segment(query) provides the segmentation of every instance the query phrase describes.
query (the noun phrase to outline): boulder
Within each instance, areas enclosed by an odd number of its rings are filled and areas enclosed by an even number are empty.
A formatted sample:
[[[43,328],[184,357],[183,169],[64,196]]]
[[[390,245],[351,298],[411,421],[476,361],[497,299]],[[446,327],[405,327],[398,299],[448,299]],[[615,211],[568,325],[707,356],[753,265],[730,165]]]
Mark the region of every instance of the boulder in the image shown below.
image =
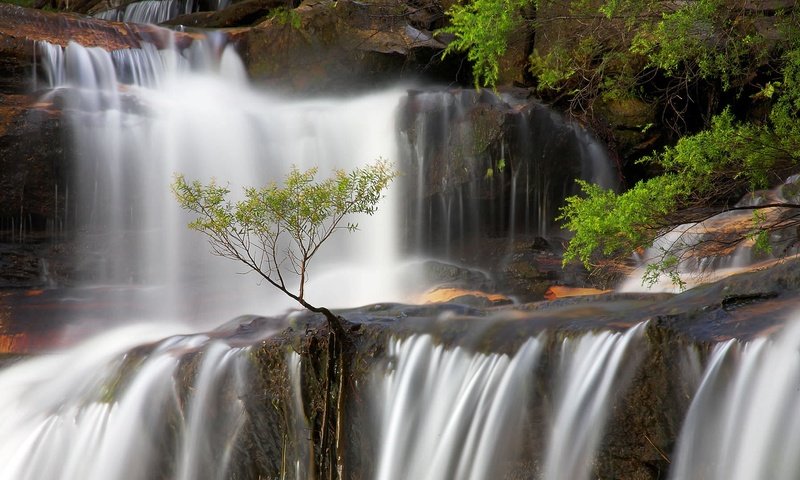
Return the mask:
[[[423,73],[433,57],[445,47],[428,32],[414,27],[409,18],[409,7],[402,2],[378,3],[362,3],[349,0],[337,1],[305,1],[299,7],[268,19],[247,31],[243,53],[251,76],[258,82],[271,85],[288,86],[295,90],[354,89],[383,82],[396,82],[406,73]]]

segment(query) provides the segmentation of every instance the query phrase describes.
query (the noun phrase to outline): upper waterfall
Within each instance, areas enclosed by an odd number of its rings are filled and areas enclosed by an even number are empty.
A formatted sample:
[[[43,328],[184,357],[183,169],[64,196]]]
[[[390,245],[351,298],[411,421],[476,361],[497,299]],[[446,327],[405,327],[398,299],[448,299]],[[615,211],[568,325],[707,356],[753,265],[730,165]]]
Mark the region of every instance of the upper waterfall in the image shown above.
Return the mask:
[[[213,257],[201,236],[186,229],[187,219],[171,195],[169,186],[176,172],[205,182],[215,177],[236,192],[248,185],[261,185],[280,180],[293,164],[302,169],[317,167],[324,176],[336,169],[350,169],[384,158],[396,162],[395,110],[403,91],[392,90],[351,99],[293,99],[258,91],[247,86],[237,54],[229,47],[210,41],[198,41],[186,50],[159,51],[154,48],[111,52],[72,43],[64,49],[44,44],[40,49],[51,97],[61,99],[73,134],[76,165],[67,186],[69,201],[64,214],[82,238],[85,281],[95,284],[157,287],[163,291],[157,313],[207,314],[205,307],[197,312],[194,303],[212,293],[236,301],[216,302],[235,306],[228,318],[249,309],[260,312],[281,310],[294,305],[258,286],[254,277],[236,275],[239,267]],[[380,206],[380,215],[356,219],[361,231],[331,241],[311,272],[307,298],[332,307],[395,299],[391,275],[385,273],[396,263],[396,196],[391,190]]]

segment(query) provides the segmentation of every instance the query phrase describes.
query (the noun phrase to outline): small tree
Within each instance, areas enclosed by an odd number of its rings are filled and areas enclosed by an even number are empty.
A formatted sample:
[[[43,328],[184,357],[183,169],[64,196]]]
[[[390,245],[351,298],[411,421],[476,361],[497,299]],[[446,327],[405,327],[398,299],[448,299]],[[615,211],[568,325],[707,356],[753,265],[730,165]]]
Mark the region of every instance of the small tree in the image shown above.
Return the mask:
[[[326,308],[314,306],[306,300],[305,293],[309,264],[323,243],[339,230],[355,231],[358,224],[344,222],[345,217],[351,214],[373,214],[384,191],[395,175],[388,162],[381,160],[374,164],[348,172],[338,169],[330,179],[315,181],[317,168],[301,171],[294,166],[286,177],[283,186],[273,183],[263,188],[244,188],[244,199],[236,202],[229,199],[230,190],[211,181],[207,186],[197,181],[187,182],[183,175],[176,175],[172,189],[182,208],[197,215],[188,227],[207,235],[213,254],[242,262],[273,286],[295,300],[310,311],[324,314],[332,330],[339,331],[341,327],[337,317]],[[300,277],[296,292],[289,282],[291,273]]]
[[[381,160],[375,164],[348,172],[337,170],[330,179],[315,181],[316,169],[301,171],[293,167],[286,177],[283,187],[274,183],[262,188],[244,188],[244,199],[236,202],[229,199],[230,190],[213,182],[205,185],[197,181],[187,182],[183,175],[176,175],[172,189],[182,207],[197,216],[188,226],[206,235],[214,254],[242,262],[273,286],[313,312],[322,313],[328,323],[327,369],[324,381],[324,399],[314,440],[319,447],[314,478],[339,478],[341,469],[342,382],[346,369],[343,345],[346,335],[341,319],[326,308],[314,306],[305,299],[305,287],[310,262],[324,242],[339,230],[355,231],[358,225],[344,221],[347,215],[361,213],[373,215],[384,191],[395,175],[388,162]],[[299,276],[299,283],[295,292],[289,282],[290,273]]]

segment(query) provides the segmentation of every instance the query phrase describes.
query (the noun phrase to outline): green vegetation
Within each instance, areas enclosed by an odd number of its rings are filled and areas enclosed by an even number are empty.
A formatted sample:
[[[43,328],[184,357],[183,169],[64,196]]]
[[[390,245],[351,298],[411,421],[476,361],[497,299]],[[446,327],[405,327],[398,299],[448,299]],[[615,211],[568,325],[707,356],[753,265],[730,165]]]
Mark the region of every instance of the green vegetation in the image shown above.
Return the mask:
[[[279,7],[272,10],[269,15],[269,19],[273,19],[281,25],[288,25],[295,29],[300,29],[302,20],[300,15],[293,9],[286,7]]]
[[[797,169],[800,158],[800,37],[797,7],[784,11],[738,1],[700,0],[671,4],[654,0],[555,1],[549,0],[482,0],[455,6],[448,11],[453,25],[444,30],[456,35],[447,52],[468,50],[476,82],[494,87],[508,40],[515,29],[527,29],[534,42],[528,66],[540,96],[591,124],[599,106],[630,101],[653,107],[663,132],[675,132],[661,138],[668,146],[651,152],[636,162],[651,176],[620,194],[581,182],[582,195],[569,198],[559,217],[573,234],[564,261],[579,260],[589,267],[608,257],[627,257],[633,250],[650,246],[653,240],[677,224],[700,221],[729,208],[744,194],[775,184]],[[745,237],[766,249],[770,229],[776,227],[755,211],[752,230]],[[667,252],[649,274],[650,279],[660,272],[676,275],[677,260]],[[578,31],[560,32],[552,26],[567,19]],[[534,19],[525,20],[524,9],[537,11]],[[642,126],[642,130],[652,128],[652,122]],[[792,224],[781,222],[780,229]]]
[[[568,198],[560,218],[565,221],[566,227],[575,233],[564,257],[565,261],[577,259],[590,267],[593,255],[625,255],[637,248],[649,246],[657,235],[672,226],[683,223],[700,221],[728,208],[729,203],[743,195],[779,182],[800,165],[800,48],[786,52],[779,91],[773,90],[774,104],[768,117],[762,121],[737,122],[729,109],[714,117],[709,128],[698,133],[681,138],[675,145],[642,160],[660,169],[662,174],[638,183],[620,195],[585,183],[580,184],[584,195]],[[766,237],[772,225],[765,223],[754,206],[754,230],[747,237],[755,240],[759,249],[767,248]],[[666,254],[656,268],[673,273],[678,265]],[[780,229],[792,225],[782,221]]]
[[[357,230],[357,224],[343,222],[346,217],[352,214],[373,214],[382,195],[395,175],[386,161],[380,161],[373,165],[353,170],[350,174],[338,169],[330,179],[316,182],[316,168],[303,172],[294,167],[286,177],[283,187],[274,183],[262,188],[245,187],[243,200],[235,202],[229,199],[230,190],[213,182],[205,185],[197,181],[187,182],[182,175],[177,175],[172,186],[173,191],[182,208],[197,215],[188,227],[207,235],[213,254],[242,262],[269,283],[311,311],[323,313],[330,321],[333,316],[327,309],[310,304],[305,297],[305,288],[310,263],[324,242],[339,230]],[[299,276],[299,285],[296,291],[292,291],[291,280]]]
[[[445,55],[458,51],[467,51],[469,60],[473,62],[473,70],[475,78],[475,85],[494,86],[498,79],[500,60],[506,51],[507,36],[522,23],[519,11],[529,0],[475,0],[466,4],[454,4],[448,12],[451,24],[442,31],[454,34],[456,39],[448,45]]]

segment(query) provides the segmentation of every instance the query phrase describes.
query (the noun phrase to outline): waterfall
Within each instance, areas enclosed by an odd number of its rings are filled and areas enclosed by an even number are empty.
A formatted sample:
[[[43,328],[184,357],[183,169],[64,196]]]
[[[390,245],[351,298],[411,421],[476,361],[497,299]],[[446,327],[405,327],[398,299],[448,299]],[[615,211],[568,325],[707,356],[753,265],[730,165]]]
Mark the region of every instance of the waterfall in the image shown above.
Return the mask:
[[[245,418],[241,399],[248,385],[248,348],[233,347],[205,335],[171,336],[183,325],[127,327],[110,331],[70,350],[21,362],[0,372],[0,424],[4,432],[0,444],[0,478],[12,480],[60,479],[65,480],[171,478],[179,479],[224,478],[232,456],[232,448]],[[151,347],[141,347],[165,337]]]
[[[625,363],[630,361],[630,344],[638,342],[646,324],[639,324],[623,334],[608,332],[587,334],[577,339],[566,340],[562,343],[561,364],[557,377],[561,384],[555,398],[557,409],[548,443],[543,480],[573,479],[577,480],[591,478],[592,462],[610,411],[615,391],[620,388]]]
[[[142,48],[109,52],[72,43],[65,47],[38,44],[42,85],[49,89],[42,100],[61,107],[72,141],[64,227],[75,239],[80,277],[74,281],[113,295],[108,314],[135,325],[186,323],[192,331],[247,312],[281,312],[296,305],[242,273],[235,263],[213,257],[203,237],[187,228],[188,217],[171,196],[169,185],[178,171],[193,180],[226,182],[234,193],[246,186],[280,182],[290,167],[349,170],[385,157],[401,168],[416,166],[402,181],[413,182],[414,200],[404,203],[401,188],[391,188],[374,217],[356,218],[360,232],[330,240],[311,270],[306,296],[310,302],[334,308],[403,299],[408,279],[400,275],[407,232],[417,253],[437,253],[436,236],[442,236],[446,256],[486,234],[546,234],[555,208],[575,177],[609,179],[605,156],[580,143],[590,141],[581,130],[548,111],[487,93],[475,111],[475,92],[411,93],[401,87],[348,98],[297,98],[250,87],[237,53],[219,36],[162,51],[145,44]],[[20,363],[0,372],[0,402],[10,414],[0,417],[7,439],[0,441],[1,474],[16,479],[69,478],[225,478],[231,470],[248,413],[242,400],[255,377],[249,367],[252,352],[210,334],[176,335],[115,330],[75,349]],[[428,334],[390,341],[387,359],[374,372],[369,404],[376,415],[376,478],[491,479],[534,461],[546,479],[587,478],[616,394],[625,387],[624,364],[635,364],[629,350],[644,328],[640,325],[622,333],[600,333],[564,338],[556,352],[548,352],[548,332],[525,340],[514,353],[480,352],[467,346],[441,346]],[[315,454],[309,431],[316,427],[304,412],[307,365],[298,353],[285,356],[290,396],[260,407],[266,410],[282,401],[293,451],[282,450],[281,471],[298,479],[305,477]],[[435,135],[452,140],[443,163]],[[444,116],[428,115],[423,110],[446,105]],[[574,452],[568,456],[542,447],[551,444]],[[503,120],[489,118],[499,101]],[[543,358],[546,352],[559,360],[556,368]],[[538,211],[535,223],[520,217]]]
[[[255,277],[236,275],[241,269],[209,254],[209,247],[200,235],[187,229],[188,219],[172,197],[169,186],[175,173],[184,173],[188,179],[228,181],[232,192],[240,192],[244,186],[280,181],[292,165],[304,169],[317,166],[323,176],[339,168],[347,170],[385,158],[396,163],[395,110],[403,91],[393,90],[347,99],[296,99],[258,91],[247,86],[237,54],[218,39],[197,42],[185,50],[159,51],[152,47],[110,53],[72,43],[65,48],[45,44],[40,46],[44,77],[52,89],[47,98],[62,103],[74,136],[75,164],[68,186],[75,211],[68,214],[87,250],[81,253],[88,284],[156,288],[164,292],[153,314],[229,318],[248,308],[261,313],[281,310],[295,305],[257,284]],[[397,263],[396,194],[390,189],[374,217],[355,218],[361,230],[329,241],[311,267],[307,298],[314,303],[335,307],[398,299],[392,272]],[[196,298],[227,298],[209,310],[196,308]],[[213,309],[227,303],[229,311]]]
[[[494,354],[473,354],[459,348],[449,351],[433,344],[429,335],[391,343],[389,353],[395,364],[385,377],[374,403],[384,405],[378,422],[383,428],[376,480],[391,480],[403,478],[428,479],[469,479],[496,478],[497,463],[512,457],[521,434],[521,419],[530,379],[541,349],[539,339],[531,339],[512,357]]]
[[[179,15],[192,13],[200,10],[201,6],[199,1],[195,0],[138,0],[119,7],[99,12],[93,16],[97,18],[128,23],[158,24],[172,19]],[[209,2],[213,10],[220,10],[229,5],[229,0],[213,0]]]
[[[525,235],[547,235],[557,231],[554,219],[565,197],[576,192],[575,179],[581,178],[611,189],[616,186],[609,159],[603,148],[582,128],[567,121],[558,114],[529,100],[470,90],[412,91],[401,106],[401,150],[404,168],[409,172],[407,181],[414,184],[406,189],[415,192],[415,197],[406,207],[407,224],[406,243],[412,252],[458,258],[464,250],[491,236],[507,235],[511,243],[517,233]]]
[[[704,376],[684,421],[678,442],[670,479],[702,478],[710,480],[795,479],[800,468],[800,458],[796,455],[797,445],[800,440],[800,325],[796,321],[774,338],[760,338],[746,342],[730,340],[715,347],[706,368]]]
[[[675,271],[689,287],[718,280],[757,265],[765,266],[775,259],[798,253],[797,230],[791,226],[791,220],[795,214],[791,208],[772,207],[752,212],[746,208],[766,204],[792,204],[799,200],[797,192],[800,176],[793,175],[775,189],[758,191],[745,196],[734,206],[743,208],[717,214],[703,221],[679,225],[661,235],[640,255],[635,256],[639,265],[620,285],[618,290],[626,292],[647,291],[659,291],[676,292],[680,290],[668,273],[659,274],[652,285],[643,281],[648,267],[665,258],[676,259]],[[764,246],[756,247],[755,235],[760,225],[771,225],[772,229]]]
[[[473,352],[463,347],[448,348],[436,344],[428,334],[390,342],[387,365],[376,373],[378,380],[371,398],[380,430],[379,454],[374,478],[379,480],[412,479],[483,479],[506,478],[514,469],[540,462],[543,480],[590,479],[593,460],[615,396],[625,387],[624,366],[634,364],[631,350],[641,337],[644,325],[640,324],[623,333],[605,332],[564,339],[559,354],[561,367],[545,374],[546,382],[553,384],[556,400],[543,419],[537,419],[553,392],[537,390],[540,358],[545,354],[546,334],[526,340],[513,355]],[[548,446],[548,453],[541,457],[533,446],[537,441]],[[548,432],[539,431],[537,425],[550,424]]]

